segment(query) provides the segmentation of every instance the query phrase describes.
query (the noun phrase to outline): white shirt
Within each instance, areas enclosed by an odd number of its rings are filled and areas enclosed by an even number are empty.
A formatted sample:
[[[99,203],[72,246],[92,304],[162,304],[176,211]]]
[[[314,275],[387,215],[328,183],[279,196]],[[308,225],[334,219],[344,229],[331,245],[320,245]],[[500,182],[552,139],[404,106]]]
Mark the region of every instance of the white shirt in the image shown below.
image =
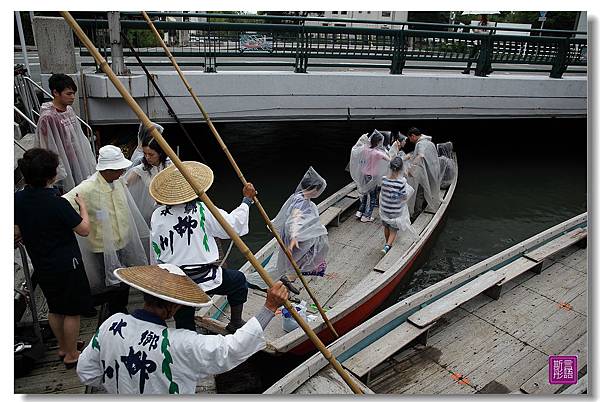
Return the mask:
[[[171,206],[165,205],[160,206],[153,212],[151,220],[152,263],[168,263],[176,265],[184,270],[198,268],[203,265],[214,263],[220,257],[215,238],[229,239],[229,236],[204,204],[198,200],[189,203]],[[249,205],[242,203],[230,213],[220,209],[220,213],[233,228],[238,235],[243,236],[249,232]],[[222,281],[222,269],[218,267],[209,272],[198,284],[206,292],[219,286]]]
[[[131,315],[118,313],[110,317],[104,322],[80,356],[76,373],[85,385],[102,386],[108,393],[131,394],[194,394],[199,379],[225,372],[238,365],[266,346],[263,330],[257,319],[253,317],[232,335],[202,335],[189,330],[169,328],[161,319],[144,310],[137,310]]]

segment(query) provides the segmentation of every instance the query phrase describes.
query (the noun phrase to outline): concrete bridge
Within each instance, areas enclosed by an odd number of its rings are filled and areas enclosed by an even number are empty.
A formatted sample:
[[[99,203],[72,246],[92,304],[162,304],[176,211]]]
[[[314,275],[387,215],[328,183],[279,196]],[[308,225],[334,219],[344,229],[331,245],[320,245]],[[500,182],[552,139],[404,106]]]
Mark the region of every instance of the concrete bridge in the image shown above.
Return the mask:
[[[305,73],[296,73],[289,71],[226,71],[222,69],[217,73],[208,73],[186,69],[186,77],[205,106],[213,121],[326,120],[404,119],[511,118],[585,117],[587,113],[587,77],[583,74],[565,74],[559,80],[534,72],[495,72],[486,77],[460,74],[457,70],[411,70],[408,64],[402,74],[394,75],[384,70],[375,70],[365,63],[365,68],[321,71],[316,70]],[[72,74],[80,88],[80,111],[90,124],[138,123],[137,119],[105,75],[84,69],[78,63],[70,28],[60,19],[43,18],[43,23],[35,24],[38,41],[41,82],[45,88],[51,71],[59,71]],[[200,113],[174,69],[168,66],[150,68],[155,80],[182,121],[191,122],[204,121]],[[139,69],[119,77],[151,119],[158,122],[173,122],[164,104],[145,75]],[[51,30],[53,35],[43,35]]]

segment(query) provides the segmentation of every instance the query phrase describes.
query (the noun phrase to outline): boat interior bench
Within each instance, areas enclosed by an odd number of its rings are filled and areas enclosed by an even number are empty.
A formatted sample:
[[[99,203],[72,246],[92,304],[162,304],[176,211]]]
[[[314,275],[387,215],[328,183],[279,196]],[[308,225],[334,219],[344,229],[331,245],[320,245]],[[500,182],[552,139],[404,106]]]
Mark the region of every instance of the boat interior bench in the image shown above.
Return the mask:
[[[501,268],[496,271],[504,276],[504,279],[486,291],[485,294],[490,297],[497,300],[501,295],[503,285],[530,270],[538,275],[551,264],[550,258],[566,248],[575,244],[585,248],[587,236],[587,228],[579,228],[568,232],[529,252],[524,254],[523,256]]]
[[[503,279],[502,274],[495,271],[488,271],[441,298],[412,314],[407,320],[416,326],[421,328],[426,327],[432,324],[444,315],[488,289]]]
[[[358,201],[358,198],[353,196],[351,192],[333,205],[329,207],[324,211],[319,216],[321,224],[325,226],[331,224],[335,226],[339,226],[341,213],[349,209],[347,208]]]
[[[578,244],[585,247],[585,241],[587,238],[587,227],[585,228],[578,228],[572,231],[570,231],[547,243],[525,254],[523,256],[536,262],[541,263],[540,272],[553,262],[549,260],[550,258],[564,249],[574,244]]]
[[[361,377],[367,374],[374,368],[415,340],[424,345],[426,344],[427,332],[431,326],[420,328],[408,322],[405,322],[400,325],[342,363],[343,367],[350,371],[357,377]]]

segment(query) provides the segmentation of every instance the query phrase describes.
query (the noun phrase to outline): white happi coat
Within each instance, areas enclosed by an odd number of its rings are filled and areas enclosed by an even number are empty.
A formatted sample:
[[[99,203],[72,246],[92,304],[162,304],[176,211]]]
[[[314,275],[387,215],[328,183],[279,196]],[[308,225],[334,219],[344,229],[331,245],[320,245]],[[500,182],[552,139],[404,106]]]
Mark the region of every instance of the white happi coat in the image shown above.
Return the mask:
[[[173,264],[184,270],[198,268],[204,265],[213,263],[219,259],[219,252],[215,238],[229,239],[228,235],[205,205],[199,201],[193,201],[188,203],[170,206],[162,205],[153,212],[151,220],[152,263],[166,263]],[[249,207],[246,203],[242,203],[230,213],[220,209],[220,213],[241,237],[249,232]],[[198,285],[206,292],[215,288],[222,284],[222,268],[215,266]]]
[[[263,330],[257,319],[253,317],[232,335],[203,335],[189,330],[169,328],[160,318],[144,310],[135,310],[132,315],[118,313],[110,317],[104,322],[80,356],[77,367],[77,375],[85,385],[102,386],[108,393],[119,394],[194,394],[199,379],[225,372],[235,367],[266,346]]]

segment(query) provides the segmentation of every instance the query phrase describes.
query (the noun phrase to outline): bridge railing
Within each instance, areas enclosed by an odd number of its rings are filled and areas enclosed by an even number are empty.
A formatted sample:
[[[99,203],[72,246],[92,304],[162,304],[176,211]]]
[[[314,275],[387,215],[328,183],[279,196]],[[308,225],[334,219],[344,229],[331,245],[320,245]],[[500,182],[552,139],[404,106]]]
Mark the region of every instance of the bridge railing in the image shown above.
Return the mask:
[[[554,78],[561,78],[565,71],[587,73],[587,65],[587,39],[574,37],[582,32],[568,31],[544,31],[544,36],[530,36],[541,30],[529,30],[502,28],[503,32],[515,30],[515,34],[496,34],[492,27],[485,32],[455,32],[457,25],[422,23],[396,23],[393,29],[326,26],[298,24],[168,21],[155,21],[156,28],[169,36],[168,43],[174,56],[184,58],[197,58],[192,61],[179,61],[182,66],[200,66],[207,72],[216,72],[218,67],[233,66],[286,66],[298,73],[305,73],[311,68],[333,68],[348,67],[389,69],[391,74],[401,74],[405,68],[422,69],[464,70],[467,64],[474,63],[475,76],[486,76],[493,71],[546,71]],[[128,35],[147,65],[169,65],[168,58],[158,62],[147,58],[165,57],[159,46],[148,47],[150,31],[144,20],[121,20],[121,27]],[[110,42],[108,38],[108,22],[104,20],[80,20],[79,22],[106,56],[110,56]],[[81,47],[80,56],[89,56],[89,52]],[[128,49],[124,49],[124,56],[133,56]],[[459,26],[463,30],[469,26]]]

